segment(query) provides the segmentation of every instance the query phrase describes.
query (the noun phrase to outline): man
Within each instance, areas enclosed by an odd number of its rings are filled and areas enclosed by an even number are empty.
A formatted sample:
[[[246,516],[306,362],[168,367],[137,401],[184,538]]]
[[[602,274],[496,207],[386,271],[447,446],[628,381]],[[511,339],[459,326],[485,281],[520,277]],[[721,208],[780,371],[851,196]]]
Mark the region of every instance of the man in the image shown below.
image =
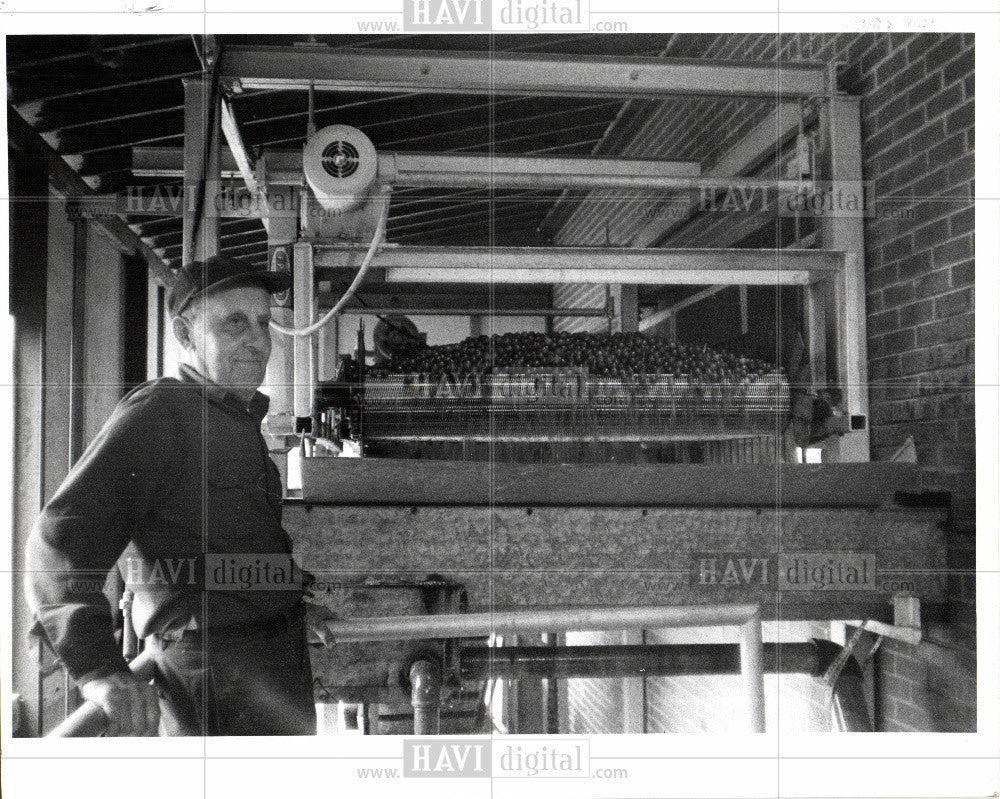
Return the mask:
[[[311,671],[306,643],[301,572],[291,560],[291,541],[281,525],[282,484],[259,431],[269,400],[259,392],[270,354],[270,294],[289,288],[289,274],[247,269],[226,257],[215,257],[180,269],[168,297],[174,334],[185,355],[179,377],[153,380],[128,393],[40,515],[28,543],[28,594],[39,632],[45,635],[86,698],[97,702],[108,713],[110,735],[167,734],[280,735],[316,733]],[[133,596],[132,621],[157,665],[156,689],[132,676],[113,635],[112,617],[99,583],[117,563]]]

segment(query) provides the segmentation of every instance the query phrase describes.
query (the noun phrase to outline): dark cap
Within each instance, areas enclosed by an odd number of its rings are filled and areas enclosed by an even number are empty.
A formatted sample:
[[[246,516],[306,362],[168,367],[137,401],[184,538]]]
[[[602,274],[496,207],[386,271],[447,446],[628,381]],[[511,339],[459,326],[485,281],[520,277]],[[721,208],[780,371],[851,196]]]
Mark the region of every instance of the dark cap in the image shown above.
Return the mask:
[[[193,298],[205,292],[242,285],[258,285],[271,294],[287,290],[291,287],[292,278],[288,272],[263,269],[259,267],[248,267],[224,255],[218,255],[203,261],[191,262],[176,271],[174,282],[169,290],[167,298],[167,306],[171,316],[177,316],[184,310]]]

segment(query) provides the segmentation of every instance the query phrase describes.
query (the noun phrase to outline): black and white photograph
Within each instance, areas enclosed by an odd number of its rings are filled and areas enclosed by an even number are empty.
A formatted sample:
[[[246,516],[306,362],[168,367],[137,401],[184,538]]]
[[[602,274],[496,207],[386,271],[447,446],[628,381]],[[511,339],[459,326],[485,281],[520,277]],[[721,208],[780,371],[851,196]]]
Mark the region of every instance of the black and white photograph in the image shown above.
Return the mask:
[[[4,796],[273,797],[283,795],[486,797],[822,797],[995,796],[1000,789],[998,500],[1000,349],[997,302],[1000,13],[988,5],[850,10],[709,6],[686,13],[641,2],[627,7],[595,0],[412,0],[242,9],[169,1],[85,7],[0,2],[7,81],[6,247],[9,282],[3,372],[9,495],[1,659]]]

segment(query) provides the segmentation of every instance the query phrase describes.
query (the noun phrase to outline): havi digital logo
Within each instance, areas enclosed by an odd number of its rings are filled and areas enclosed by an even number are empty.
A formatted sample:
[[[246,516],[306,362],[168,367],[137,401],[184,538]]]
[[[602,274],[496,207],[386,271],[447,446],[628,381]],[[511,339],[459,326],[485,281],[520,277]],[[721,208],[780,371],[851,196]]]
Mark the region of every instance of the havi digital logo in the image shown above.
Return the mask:
[[[489,739],[404,739],[404,777],[489,777],[491,773],[491,743]]]
[[[404,31],[417,31],[446,29],[450,31],[487,31],[491,30],[492,16],[491,0],[404,0]]]

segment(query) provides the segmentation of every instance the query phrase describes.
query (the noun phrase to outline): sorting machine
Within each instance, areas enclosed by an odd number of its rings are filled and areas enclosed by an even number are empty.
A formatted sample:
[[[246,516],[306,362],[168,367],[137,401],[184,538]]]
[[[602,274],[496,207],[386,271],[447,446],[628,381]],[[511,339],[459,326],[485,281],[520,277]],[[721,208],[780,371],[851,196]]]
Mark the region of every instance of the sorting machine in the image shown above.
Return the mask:
[[[254,158],[242,147],[225,102],[210,95],[210,85],[188,82],[186,105],[192,121],[184,151],[209,153],[208,169],[224,178],[241,177],[237,192],[268,227],[270,266],[294,274],[291,296],[279,298],[268,390],[273,398],[265,429],[283,467],[290,453],[301,474],[301,489],[288,492],[284,521],[303,563],[320,578],[314,591],[339,620],[329,625],[337,646],[313,650],[318,701],[364,705],[360,726],[371,732],[490,729],[483,698],[497,679],[743,672],[751,729],[763,729],[762,672],[779,669],[858,681],[846,659],[829,643],[761,644],[761,621],[832,620],[865,623],[877,633],[920,638],[919,613],[943,597],[945,507],[915,465],[869,463],[864,268],[861,217],[837,214],[812,219],[812,233],[784,249],[654,248],[666,224],[652,219],[628,247],[407,247],[384,242],[392,189],[405,186],[612,188],[710,196],[741,186],[773,197],[815,196],[831,185],[861,187],[859,100],[837,92],[832,75],[814,63],[770,67],[766,82],[759,71],[700,63],[698,70],[672,69],[668,59],[581,59],[567,66],[530,55],[331,50],[307,47],[223,51],[218,71],[228,89],[391,90],[665,97],[674,94],[770,96],[774,109],[706,173],[697,164],[603,158],[377,152],[360,130],[312,127],[303,150],[266,149]],[[322,376],[352,347],[338,340],[336,319],[374,311],[350,302],[353,291],[373,269],[387,282],[695,286],[703,297],[720,286],[795,286],[800,291],[802,350],[797,361],[735,384],[679,373],[600,375],[585,365],[535,366],[526,362],[457,375],[373,372],[363,338],[354,351],[355,374],[332,383]],[[791,462],[796,459],[786,443],[791,419],[812,419],[817,396],[838,396],[834,411],[841,423],[825,441],[822,465]],[[735,625],[743,631],[739,645],[655,647],[642,644],[642,631],[662,627]],[[197,166],[179,151],[137,148],[136,174],[184,174],[193,185]],[[218,248],[217,217],[196,221],[185,203],[185,255],[210,255]],[[640,643],[621,647],[565,647],[565,632],[603,629]],[[222,157],[200,114],[212,102],[222,102],[225,136],[237,157]],[[840,703],[841,719],[852,730],[871,724],[855,685]],[[318,284],[335,276],[353,278],[347,293],[332,308],[318,308]],[[674,322],[683,303],[634,322],[633,330]],[[549,712],[508,729],[557,732]],[[611,328],[622,329],[624,307],[607,305]],[[353,441],[355,458],[337,457]]]

